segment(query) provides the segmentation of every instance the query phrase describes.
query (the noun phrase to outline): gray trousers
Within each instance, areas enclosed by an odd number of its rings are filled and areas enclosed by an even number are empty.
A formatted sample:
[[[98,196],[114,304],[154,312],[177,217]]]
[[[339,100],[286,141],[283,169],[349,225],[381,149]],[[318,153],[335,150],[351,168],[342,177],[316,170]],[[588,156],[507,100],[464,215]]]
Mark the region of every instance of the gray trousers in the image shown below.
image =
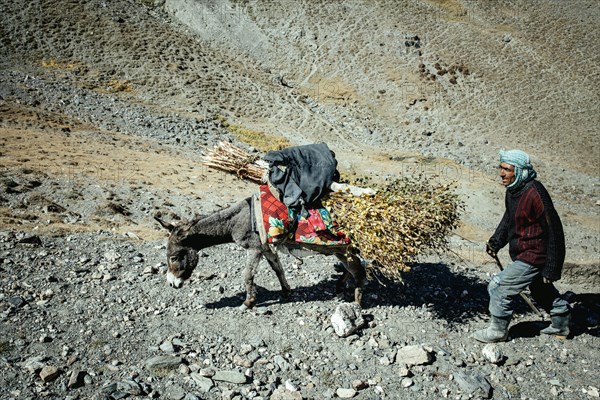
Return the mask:
[[[514,299],[521,292],[529,286],[533,299],[552,316],[566,313],[570,310],[568,302],[562,298],[560,294],[552,283],[544,283],[540,268],[532,266],[522,261],[516,260],[510,264],[502,271],[494,275],[488,285],[488,291],[490,295],[489,312],[496,317],[510,317],[513,313],[513,303]]]

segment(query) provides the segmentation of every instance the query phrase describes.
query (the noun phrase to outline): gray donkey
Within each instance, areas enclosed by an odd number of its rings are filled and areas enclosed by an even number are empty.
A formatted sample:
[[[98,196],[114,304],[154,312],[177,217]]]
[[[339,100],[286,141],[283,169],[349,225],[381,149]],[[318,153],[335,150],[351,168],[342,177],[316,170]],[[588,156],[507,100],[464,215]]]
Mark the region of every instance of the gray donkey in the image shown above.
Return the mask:
[[[167,279],[170,285],[175,288],[180,288],[185,280],[190,277],[199,260],[197,252],[202,249],[216,245],[235,242],[247,250],[247,263],[245,268],[244,277],[246,290],[246,299],[241,307],[243,309],[252,308],[256,302],[256,288],[254,282],[255,273],[261,257],[264,256],[278,278],[282,291],[282,298],[288,298],[292,291],[286,280],[277,252],[270,245],[262,243],[259,234],[253,230],[253,217],[252,198],[250,197],[228,208],[219,211],[207,216],[199,216],[188,222],[180,223],[176,225],[163,221],[158,215],[154,217],[162,226],[170,232],[167,247],[167,262],[168,266]],[[345,271],[336,284],[336,294],[341,298],[347,280],[352,275],[356,283],[354,301],[360,305],[362,296],[362,292],[366,277],[365,269],[357,255],[355,249],[348,245],[332,246],[309,245],[285,242],[281,244],[291,249],[302,249],[325,255],[335,255],[344,265]]]

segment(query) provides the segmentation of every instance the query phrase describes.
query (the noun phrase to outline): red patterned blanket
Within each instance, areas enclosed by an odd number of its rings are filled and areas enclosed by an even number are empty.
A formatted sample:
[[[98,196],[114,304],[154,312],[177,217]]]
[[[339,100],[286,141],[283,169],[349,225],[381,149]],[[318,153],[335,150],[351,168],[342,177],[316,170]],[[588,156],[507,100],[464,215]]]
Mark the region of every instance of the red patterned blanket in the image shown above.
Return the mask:
[[[260,188],[260,203],[262,211],[262,222],[264,226],[268,243],[276,243],[285,240],[293,239],[295,242],[329,246],[336,246],[349,244],[350,240],[343,232],[338,229],[338,225],[332,221],[330,214],[324,207],[308,208],[309,215],[306,218],[296,214],[293,210],[289,209],[273,195],[267,185],[262,185]],[[295,231],[291,232],[294,226],[296,226]]]

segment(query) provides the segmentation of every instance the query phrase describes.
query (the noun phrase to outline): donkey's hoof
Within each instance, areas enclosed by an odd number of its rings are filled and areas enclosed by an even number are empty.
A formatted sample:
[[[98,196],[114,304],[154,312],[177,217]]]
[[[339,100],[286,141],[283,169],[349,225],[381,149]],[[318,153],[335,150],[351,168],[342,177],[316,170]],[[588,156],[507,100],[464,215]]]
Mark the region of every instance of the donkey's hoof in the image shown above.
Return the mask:
[[[279,297],[280,302],[287,302],[291,299],[292,295],[292,292],[290,291],[282,291]]]
[[[241,311],[245,311],[253,308],[255,304],[255,300],[253,299],[249,300],[245,300],[239,308]]]

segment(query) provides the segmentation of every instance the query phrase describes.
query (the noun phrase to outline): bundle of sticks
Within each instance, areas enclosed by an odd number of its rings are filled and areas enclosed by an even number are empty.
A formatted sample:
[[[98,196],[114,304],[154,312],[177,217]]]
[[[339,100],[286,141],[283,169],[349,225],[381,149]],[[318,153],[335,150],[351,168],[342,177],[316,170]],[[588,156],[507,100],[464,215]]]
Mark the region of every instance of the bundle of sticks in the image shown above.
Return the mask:
[[[246,179],[256,183],[262,183],[265,175],[268,170],[268,163],[260,158],[258,155],[252,155],[240,148],[228,142],[221,141],[211,149],[207,149],[202,159],[203,164],[211,168],[234,174],[241,179]]]

